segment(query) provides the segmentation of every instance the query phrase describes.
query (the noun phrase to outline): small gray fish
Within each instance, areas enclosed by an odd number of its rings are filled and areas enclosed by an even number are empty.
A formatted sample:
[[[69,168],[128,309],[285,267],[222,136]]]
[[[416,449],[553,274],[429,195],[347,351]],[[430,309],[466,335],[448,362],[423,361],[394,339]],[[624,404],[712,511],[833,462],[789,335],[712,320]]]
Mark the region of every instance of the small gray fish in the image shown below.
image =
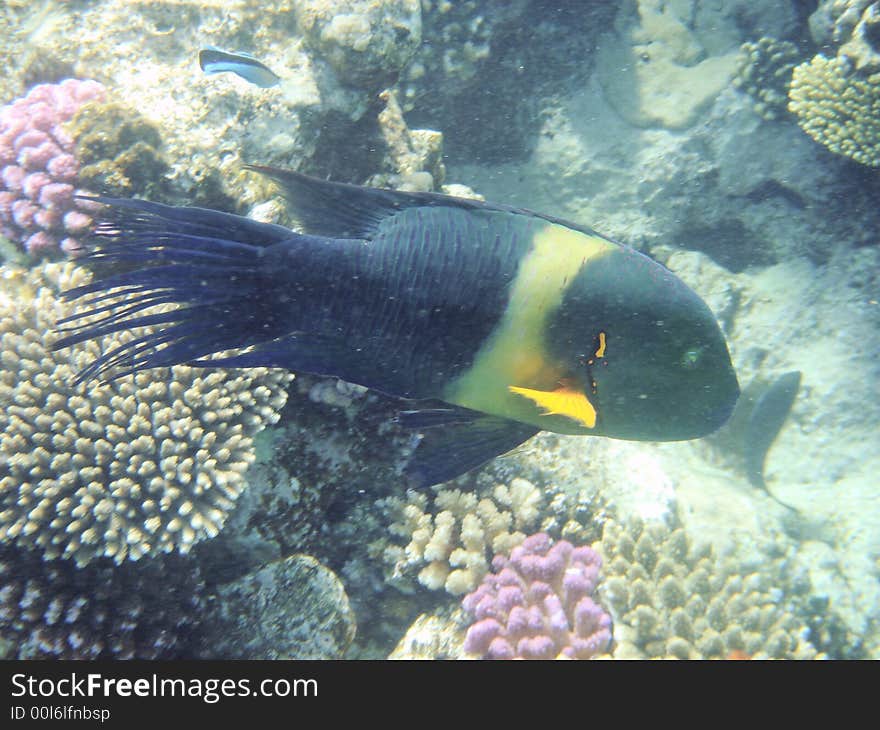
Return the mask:
[[[775,440],[790,411],[799,389],[802,374],[798,371],[792,371],[779,376],[755,398],[753,409],[748,419],[744,441],[744,451],[746,474],[751,484],[766,491],[767,487],[764,478],[764,465],[767,453]]]
[[[262,88],[268,88],[278,85],[280,77],[252,55],[245,52],[227,52],[212,46],[208,46],[199,51],[199,66],[207,74],[213,74],[227,72],[232,72],[249,82]]]

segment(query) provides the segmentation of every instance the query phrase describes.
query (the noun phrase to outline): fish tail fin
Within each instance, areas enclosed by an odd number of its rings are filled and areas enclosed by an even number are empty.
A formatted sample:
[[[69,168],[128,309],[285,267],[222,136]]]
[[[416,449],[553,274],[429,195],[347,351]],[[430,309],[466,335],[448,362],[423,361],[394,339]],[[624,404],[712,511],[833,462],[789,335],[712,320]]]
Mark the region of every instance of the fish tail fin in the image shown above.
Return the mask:
[[[282,267],[270,265],[275,249],[296,246],[302,236],[282,226],[257,222],[240,216],[194,207],[173,207],[141,200],[98,197],[91,200],[108,206],[94,233],[99,247],[84,260],[122,266],[128,269],[62,293],[66,300],[83,299],[80,310],[56,323],[61,337],[52,345],[54,350],[135,328],[148,328],[101,354],[76,376],[77,384],[95,376],[110,380],[145,369],[192,362],[219,352],[266,343],[284,333],[283,311],[271,290],[281,287]]]

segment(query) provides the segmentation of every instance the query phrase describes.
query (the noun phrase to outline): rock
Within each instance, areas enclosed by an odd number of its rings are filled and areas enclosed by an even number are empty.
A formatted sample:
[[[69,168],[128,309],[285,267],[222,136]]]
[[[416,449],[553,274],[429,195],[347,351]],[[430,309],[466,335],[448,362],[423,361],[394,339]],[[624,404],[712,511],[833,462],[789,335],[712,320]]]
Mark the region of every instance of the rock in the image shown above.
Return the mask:
[[[355,618],[342,584],[335,574],[312,557],[299,554],[269,564],[217,589],[204,630],[200,655],[204,658],[243,659],[287,659],[308,660],[341,658],[355,636]]]

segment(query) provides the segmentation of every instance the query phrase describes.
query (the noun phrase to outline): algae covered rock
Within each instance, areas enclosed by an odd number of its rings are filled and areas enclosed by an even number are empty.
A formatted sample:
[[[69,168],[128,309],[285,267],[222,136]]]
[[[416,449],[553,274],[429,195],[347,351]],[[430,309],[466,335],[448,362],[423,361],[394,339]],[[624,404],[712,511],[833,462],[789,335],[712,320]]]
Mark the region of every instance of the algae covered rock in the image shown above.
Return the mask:
[[[707,52],[706,42],[690,27],[686,18],[679,17],[673,5],[647,0],[638,2],[638,20],[624,15],[618,16],[617,32],[610,32],[600,39],[596,59],[599,78],[607,99],[621,117],[636,127],[662,127],[670,129],[684,129],[694,124],[723,88],[727,86],[736,69],[737,55],[735,51],[713,54]]]
[[[76,141],[76,152],[82,166],[79,173],[80,184],[88,189],[110,195],[154,197],[161,192],[158,188],[168,167],[159,150],[162,146],[161,134],[158,128],[137,112],[117,103],[98,101],[85,104],[71,120],[68,131]]]
[[[270,659],[340,659],[353,639],[355,632],[355,618],[341,582],[334,573],[311,556],[297,554],[264,566],[217,589],[204,630],[201,654],[206,658]]]
[[[300,30],[309,46],[328,63],[343,84],[354,86],[368,86],[377,90],[395,80],[398,74],[417,50],[421,41],[421,8],[419,0],[339,0],[335,2],[324,0],[304,0],[295,4],[294,10]]]

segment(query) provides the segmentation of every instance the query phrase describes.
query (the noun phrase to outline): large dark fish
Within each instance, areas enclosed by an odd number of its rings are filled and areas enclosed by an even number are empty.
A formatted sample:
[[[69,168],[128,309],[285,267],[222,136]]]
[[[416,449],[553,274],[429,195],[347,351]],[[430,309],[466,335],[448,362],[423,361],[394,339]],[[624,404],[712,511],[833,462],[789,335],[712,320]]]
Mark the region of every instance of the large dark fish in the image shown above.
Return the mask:
[[[107,373],[111,377],[182,362],[207,366],[275,366],[337,377],[407,400],[401,420],[425,431],[406,471],[417,486],[443,482],[517,446],[540,430],[638,440],[684,440],[708,435],[726,421],[740,393],[723,336],[707,305],[662,265],[589,229],[529,211],[430,193],[407,193],[328,182],[281,170],[255,167],[281,184],[306,233],[206,209],[171,207],[139,200],[99,199],[112,208],[96,235],[105,242],[92,258],[140,267],[66,292],[70,300],[89,295],[82,312],[66,319],[59,348],[147,324],[154,332],[103,354],[79,375],[80,380]],[[172,312],[150,313],[151,306],[171,303],[181,305]],[[250,348],[222,358],[204,359],[232,348]],[[120,299],[107,299],[107,291],[120,286]],[[99,312],[99,321],[76,322]]]

